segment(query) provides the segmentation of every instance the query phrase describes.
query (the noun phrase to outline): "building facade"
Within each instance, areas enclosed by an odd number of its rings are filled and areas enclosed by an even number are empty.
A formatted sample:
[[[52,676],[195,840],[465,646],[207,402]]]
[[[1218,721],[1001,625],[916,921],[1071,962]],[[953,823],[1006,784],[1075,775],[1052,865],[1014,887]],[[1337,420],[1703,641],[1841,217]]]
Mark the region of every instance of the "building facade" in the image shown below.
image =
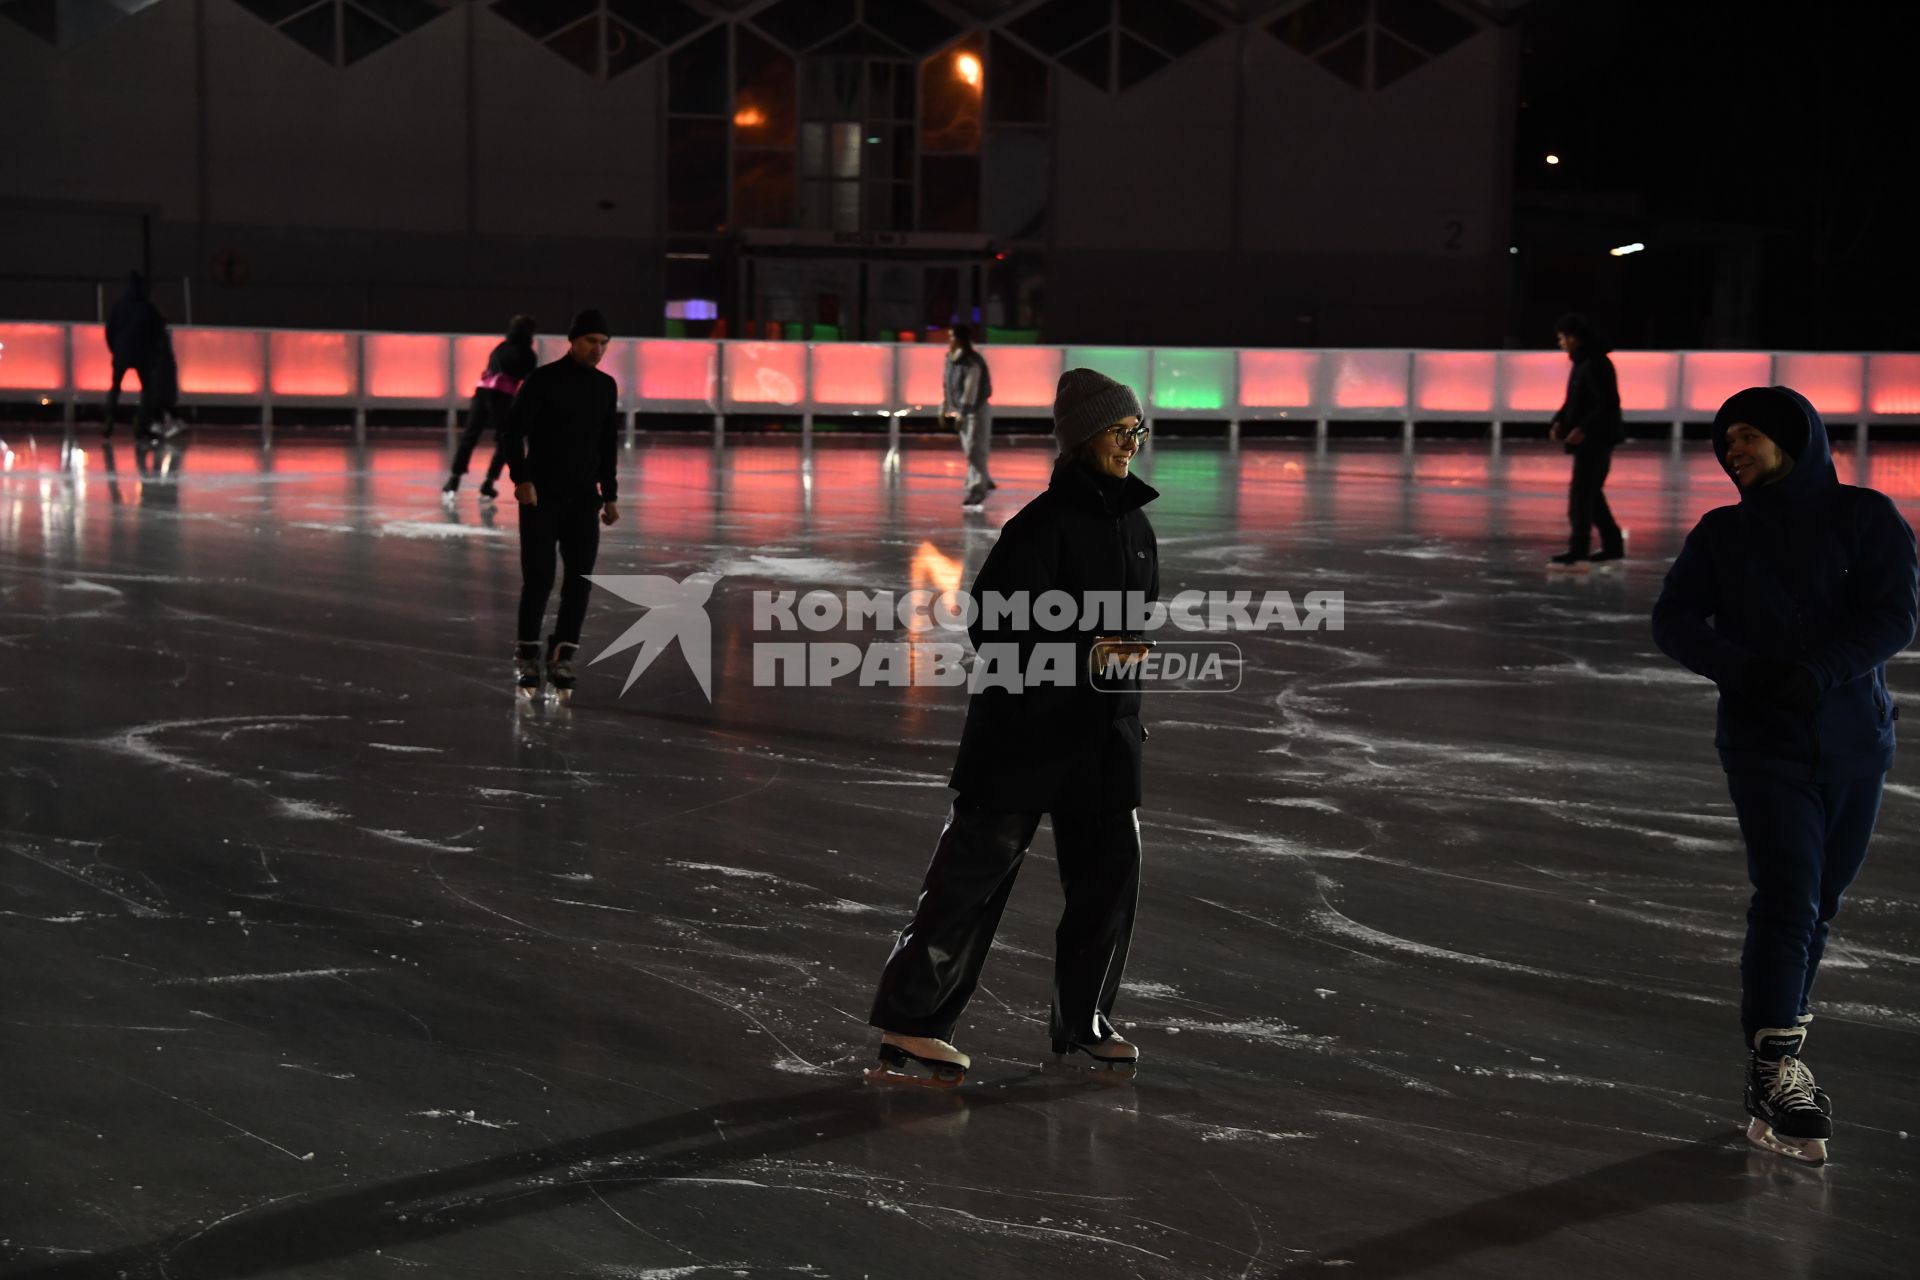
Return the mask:
[[[871,338],[935,332],[959,321],[1055,341],[1482,346],[1500,337],[1507,296],[1507,221],[1516,49],[1503,5],[1452,0],[143,0],[0,0],[0,107],[16,125],[0,175],[0,313],[22,318],[89,319],[131,266],[149,265],[163,309],[196,322],[488,330],[520,310],[554,325],[574,306],[601,305],[624,332]]]

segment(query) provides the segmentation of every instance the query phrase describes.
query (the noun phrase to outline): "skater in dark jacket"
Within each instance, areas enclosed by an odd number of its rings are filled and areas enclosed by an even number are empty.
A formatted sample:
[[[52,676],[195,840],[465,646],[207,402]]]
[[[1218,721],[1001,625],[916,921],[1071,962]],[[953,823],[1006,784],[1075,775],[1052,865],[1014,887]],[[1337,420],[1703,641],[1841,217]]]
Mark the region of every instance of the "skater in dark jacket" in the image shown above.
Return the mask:
[[[563,698],[571,692],[575,677],[572,662],[580,638],[599,541],[598,525],[616,522],[618,388],[613,378],[597,369],[610,340],[605,319],[594,309],[577,314],[568,332],[569,353],[530,372],[512,402],[501,443],[520,508],[520,538],[523,585],[515,649],[516,680],[522,696],[535,697],[541,690],[541,624],[554,581],[556,549],[564,566],[558,617],[546,647],[546,675]]]
[[[506,414],[521,384],[538,363],[534,342],[536,323],[532,316],[518,315],[511,320],[504,339],[493,348],[484,371],[473,391],[467,422],[460,438],[443,492],[450,495],[456,492],[477,444],[488,428],[495,431],[496,446],[479,490],[482,497],[491,500],[497,496],[496,483],[508,460],[502,444]]]
[[[1149,601],[1158,594],[1157,546],[1143,507],[1159,495],[1129,470],[1146,428],[1132,390],[1091,370],[1074,369],[1061,377],[1053,410],[1059,454],[1048,488],[1008,521],[972,587],[975,603],[1062,591],[1075,601],[1077,629],[1056,631],[981,616],[969,630],[980,662],[999,661],[1008,683],[976,681],[950,783],[957,792],[910,922],[898,937],[881,976],[869,1022],[883,1032],[879,1063],[868,1078],[957,1085],[970,1063],[949,1041],[979,977],[1022,860],[1043,816],[1050,815],[1066,906],[1057,930],[1050,1035],[1055,1054],[1084,1053],[1101,1069],[1133,1070],[1138,1054],[1109,1021],[1127,957],[1138,890],[1143,729],[1137,681],[1094,680],[1094,664],[1144,651],[1110,618],[1089,610],[1089,593],[1130,593]],[[1042,645],[1061,658],[1055,681],[1007,688],[1032,669]]]
[[[111,358],[112,380],[106,399],[103,437],[112,437],[125,377],[130,370],[141,376],[142,394],[136,425],[136,437],[146,432],[160,416],[156,411],[157,400],[149,383],[154,382],[155,363],[162,355],[163,345],[170,365],[171,351],[166,332],[166,321],[150,299],[147,283],[141,271],[130,271],[128,287],[110,310],[105,325],[105,338]],[[166,370],[158,370],[164,378]]]
[[[970,330],[965,325],[955,325],[944,369],[942,417],[958,432],[967,463],[967,488],[961,505],[974,509],[983,505],[988,491],[998,487],[988,473],[991,438],[990,402],[993,382],[986,361],[974,348]]]
[[[1559,566],[1616,560],[1624,556],[1624,540],[1603,493],[1613,450],[1625,439],[1616,372],[1605,345],[1599,340],[1586,317],[1577,313],[1564,316],[1556,323],[1557,341],[1572,361],[1565,398],[1550,427],[1550,438],[1563,443],[1575,460],[1569,486],[1569,550],[1550,559]],[[1600,551],[1591,552],[1591,533],[1597,527],[1600,534]]]
[[[1818,1164],[1831,1134],[1830,1108],[1800,1057],[1811,1018],[1809,999],[1833,919],[1866,854],[1894,749],[1896,711],[1888,692],[1884,664],[1913,640],[1920,601],[1914,534],[1884,494],[1838,483],[1822,418],[1806,399],[1786,387],[1743,389],[1721,407],[1713,425],[1715,451],[1741,492],[1739,504],[1710,510],[1688,536],[1653,611],[1653,638],[1668,655],[1719,685],[1716,741],[1744,841],[1752,889],[1742,961],[1742,1033],[1750,1054],[1746,1093],[1752,1142]]]

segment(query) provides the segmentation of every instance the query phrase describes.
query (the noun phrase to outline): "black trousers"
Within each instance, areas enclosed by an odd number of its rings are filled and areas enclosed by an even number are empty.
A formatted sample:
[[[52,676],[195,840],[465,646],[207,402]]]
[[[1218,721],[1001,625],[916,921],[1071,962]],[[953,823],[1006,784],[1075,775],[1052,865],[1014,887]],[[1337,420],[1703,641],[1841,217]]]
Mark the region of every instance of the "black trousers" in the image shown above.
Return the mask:
[[[554,583],[556,550],[564,567],[558,615],[552,641],[578,643],[592,586],[585,576],[594,570],[599,540],[599,508],[597,503],[574,503],[559,507],[543,504],[518,507],[523,588],[519,607],[517,640],[538,643],[546,605]]]
[[[136,436],[146,431],[161,415],[157,394],[150,377],[152,361],[148,370],[141,371],[142,387],[134,422]],[[115,362],[112,366],[112,380],[106,399],[104,433],[110,435],[115,426],[125,377],[133,367]]]
[[[1753,886],[1741,963],[1743,1040],[1749,1047],[1757,1030],[1794,1027],[1797,1016],[1810,1012],[1809,1000],[1828,939],[1830,924],[1864,862],[1881,803],[1883,774],[1824,783],[1805,782],[1763,774],[1739,772],[1726,775],[1747,852],[1749,878]]]
[[[1611,450],[1589,452],[1582,450],[1575,453],[1569,490],[1570,552],[1582,556],[1590,551],[1590,531],[1597,526],[1600,532],[1601,550],[1618,551],[1622,546],[1621,532],[1611,513],[1603,489],[1611,464]]]
[[[468,469],[472,455],[480,439],[491,428],[495,434],[496,446],[487,468],[486,479],[489,483],[496,481],[509,462],[499,443],[499,430],[511,405],[511,398],[504,393],[487,388],[477,388],[473,395],[467,420],[454,455],[450,471],[451,476],[463,476]]]
[[[995,812],[963,796],[954,801],[924,880],[913,919],[900,934],[882,972],[869,1023],[885,1031],[948,1040],[973,993],[1024,856],[1043,816],[1040,812]],[[1093,1044],[1111,1030],[1109,1020],[1127,958],[1137,903],[1141,849],[1136,811],[1054,811],[1052,821],[1065,906],[1057,928],[1050,1032],[1053,1040]]]

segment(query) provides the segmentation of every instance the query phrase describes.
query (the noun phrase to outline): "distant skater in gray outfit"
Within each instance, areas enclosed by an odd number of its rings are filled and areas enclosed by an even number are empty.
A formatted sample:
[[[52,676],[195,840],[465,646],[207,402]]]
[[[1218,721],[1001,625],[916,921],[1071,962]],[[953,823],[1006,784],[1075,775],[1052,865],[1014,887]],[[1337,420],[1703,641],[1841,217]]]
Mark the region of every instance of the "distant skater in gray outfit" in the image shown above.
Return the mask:
[[[959,324],[953,330],[944,373],[942,417],[958,431],[968,465],[967,490],[962,503],[963,508],[978,509],[984,505],[986,493],[998,486],[987,473],[991,442],[991,424],[988,404],[992,393],[992,381],[985,359],[975,350],[969,329]]]

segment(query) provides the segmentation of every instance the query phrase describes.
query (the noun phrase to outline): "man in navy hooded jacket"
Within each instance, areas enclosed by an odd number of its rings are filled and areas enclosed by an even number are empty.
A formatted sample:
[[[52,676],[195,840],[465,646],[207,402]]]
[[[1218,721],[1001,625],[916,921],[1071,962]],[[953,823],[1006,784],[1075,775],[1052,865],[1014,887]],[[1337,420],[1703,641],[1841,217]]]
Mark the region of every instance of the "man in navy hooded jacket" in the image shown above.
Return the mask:
[[[1895,708],[1887,690],[1885,663],[1914,639],[1917,613],[1916,550],[1912,531],[1884,494],[1838,483],[1823,421],[1808,400],[1786,387],[1744,389],[1724,403],[1713,424],[1714,450],[1741,492],[1739,504],[1710,510],[1690,533],[1653,610],[1653,636],[1664,652],[1720,686],[1716,738],[1747,852],[1752,894],[1741,964],[1743,1032],[1750,1051],[1747,1097],[1754,1142],[1802,1159],[1821,1159],[1832,1127],[1826,1099],[1799,1058],[1810,1019],[1809,997],[1834,914],[1864,860],[1894,749]]]

